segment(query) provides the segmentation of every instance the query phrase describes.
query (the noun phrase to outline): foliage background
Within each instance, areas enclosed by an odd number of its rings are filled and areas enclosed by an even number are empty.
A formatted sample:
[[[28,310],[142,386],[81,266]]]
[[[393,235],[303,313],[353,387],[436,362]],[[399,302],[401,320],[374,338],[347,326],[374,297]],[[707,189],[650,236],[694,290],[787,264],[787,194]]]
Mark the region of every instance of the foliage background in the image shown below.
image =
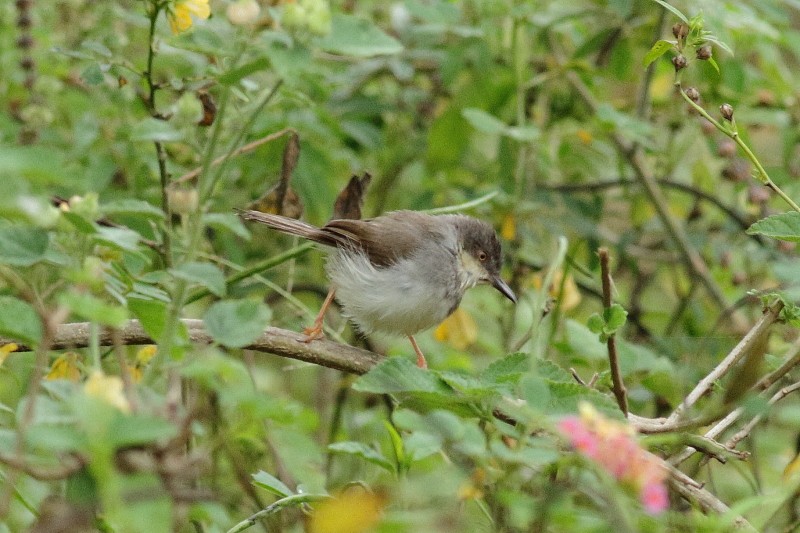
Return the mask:
[[[683,469],[734,510],[722,515],[673,494],[666,520],[643,513],[634,493],[569,451],[552,425],[586,399],[616,419],[606,347],[587,326],[591,314],[602,311],[598,246],[611,249],[616,299],[629,313],[618,338],[620,366],[632,412],[647,417],[667,416],[763,314],[761,295],[779,290],[790,304],[799,274],[794,244],[744,232],[753,222],[787,207],[752,176],[752,164],[729,138],[703,121],[676,92],[672,52],[643,67],[645,56],[658,39],[669,39],[677,16],[657,3],[643,0],[554,2],[434,1],[374,2],[210,2],[212,16],[175,35],[164,16],[174,2],[19,1],[0,5],[0,334],[35,349],[7,354],[0,370],[0,513],[5,531],[95,528],[108,531],[224,531],[281,497],[301,492],[311,499],[360,485],[310,522],[296,498],[254,527],[264,530],[377,531],[725,531],[739,514],[761,530],[784,531],[796,526],[792,478],[781,474],[794,455],[800,412],[795,397],[768,406],[772,392],[799,379],[791,370],[764,395],[748,391],[753,382],[797,353],[797,330],[781,324],[728,379],[720,381],[694,414],[718,419],[739,406],[747,417],[764,416],[739,446],[750,458],[685,462]],[[515,308],[488,289],[475,289],[465,299],[457,319],[418,339],[436,372],[423,375],[395,360],[351,388],[353,378],[330,369],[242,349],[268,324],[296,331],[309,323],[326,290],[321,253],[301,251],[276,265],[262,265],[299,243],[241,222],[232,212],[263,196],[284,170],[311,223],[323,224],[350,174],[372,173],[365,206],[367,217],[397,208],[423,210],[475,202],[464,211],[492,222],[505,240],[506,275],[522,300]],[[800,4],[784,1],[735,2],[676,2],[734,52],[712,48],[719,71],[692,56],[681,77],[715,118],[722,103],[732,104],[740,133],[787,196],[799,199],[798,73]],[[123,326],[130,317],[142,320],[159,351],[134,346],[100,347],[100,328]],[[395,339],[356,339],[340,316],[332,316],[329,337],[407,358],[408,344]],[[86,349],[50,350],[58,323],[89,321]],[[678,453],[703,426],[646,441],[663,458]],[[178,318],[203,318],[216,342],[209,346],[191,343]],[[214,167],[212,160],[288,127],[291,131]],[[295,167],[283,157],[292,131],[301,143]],[[214,103],[213,125],[200,126],[204,97]],[[522,422],[509,426],[491,415],[500,405]],[[648,194],[640,173],[658,180],[659,195]],[[262,264],[243,279],[229,282],[244,267]],[[567,369],[590,381],[594,387],[579,386]],[[707,271],[690,262],[696,250]],[[548,293],[556,299],[543,319]],[[180,178],[199,167],[197,179]]]

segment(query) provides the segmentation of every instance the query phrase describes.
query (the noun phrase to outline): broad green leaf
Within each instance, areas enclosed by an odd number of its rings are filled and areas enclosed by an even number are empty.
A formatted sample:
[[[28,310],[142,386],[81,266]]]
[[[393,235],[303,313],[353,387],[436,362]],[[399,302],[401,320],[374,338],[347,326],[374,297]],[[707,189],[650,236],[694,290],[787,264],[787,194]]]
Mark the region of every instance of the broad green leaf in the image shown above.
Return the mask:
[[[564,369],[555,363],[549,360],[539,359],[536,363],[536,369],[535,371],[537,375],[550,381],[555,382],[574,383],[575,381],[572,375]]]
[[[4,336],[16,341],[20,341],[30,345],[35,345],[40,342],[42,334],[42,326],[40,318],[33,308],[29,304],[11,296],[0,296],[0,335]]]
[[[351,441],[339,442],[328,445],[329,450],[339,453],[343,453],[360,457],[371,463],[379,466],[390,472],[395,472],[394,464],[376,450],[360,442]]]
[[[408,359],[400,357],[391,357],[378,364],[366,374],[358,378],[353,385],[353,389],[363,392],[386,394],[384,393],[415,392],[449,393],[450,389],[432,372],[418,367]]]
[[[622,415],[616,403],[611,397],[600,392],[577,383],[548,382],[550,394],[547,405],[542,408],[550,415],[563,415],[576,413],[580,402],[585,401],[594,405],[601,413],[616,419],[621,419]]]
[[[285,497],[294,494],[294,492],[280,480],[265,471],[262,470],[257,473],[252,475],[253,481],[254,484],[265,489],[274,494],[280,497]]]
[[[594,333],[598,334],[602,333],[605,326],[605,321],[602,316],[598,313],[593,313],[588,319],[586,325],[588,329]]]
[[[98,230],[94,223],[83,216],[73,212],[68,211],[61,214],[76,230],[87,235],[97,233]]]
[[[380,55],[397,54],[403,50],[403,46],[399,41],[385,33],[371,22],[353,16],[341,14],[334,14],[332,18],[331,32],[316,43],[321,49],[332,53],[360,57],[369,57]]]
[[[604,310],[604,316],[606,323],[606,327],[610,332],[614,333],[626,323],[627,317],[627,312],[620,304],[612,304],[610,307]]]
[[[211,263],[189,262],[172,269],[169,272],[176,277],[192,283],[196,283],[205,287],[214,294],[220,297],[224,296],[226,291],[226,285],[224,275],[220,269]]]
[[[116,305],[109,304],[88,293],[68,292],[60,295],[59,300],[61,304],[66,306],[76,315],[90,321],[114,327],[122,327],[129,316],[126,309]]]
[[[685,23],[688,25],[689,21],[687,17],[679,10],[665,1],[663,0],[653,0],[671,12]]]
[[[98,41],[92,40],[86,40],[81,43],[81,47],[96,53],[97,54],[107,58],[112,58],[113,54],[110,49]]]
[[[516,352],[492,363],[482,372],[481,377],[485,382],[493,384],[516,382],[522,374],[528,370],[529,366],[529,355],[522,352]]]
[[[16,266],[30,266],[44,258],[49,244],[49,234],[44,230],[39,228],[23,226],[0,227],[0,263]]]
[[[145,201],[136,199],[129,198],[114,201],[106,203],[100,206],[102,213],[106,215],[126,214],[141,215],[153,218],[163,219],[164,215],[163,211],[159,208]]]
[[[114,447],[127,447],[146,444],[156,441],[164,441],[173,437],[177,431],[177,426],[159,417],[143,415],[129,416],[117,415],[111,423],[108,433]]]
[[[653,62],[670,50],[675,46],[675,43],[667,40],[658,40],[643,58],[643,66],[646,68]]]
[[[223,228],[244,239],[250,239],[251,235],[249,231],[242,222],[240,217],[234,214],[218,213],[211,213],[203,216],[203,223],[214,228]]]
[[[153,118],[146,118],[133,126],[130,135],[130,140],[136,141],[172,142],[182,140],[183,134],[166,121]]]
[[[163,335],[167,317],[167,305],[162,301],[130,297],[127,301],[128,310],[139,320],[146,333],[155,340],[159,340]]]
[[[126,251],[138,252],[138,246],[141,236],[136,232],[128,228],[118,227],[108,227],[100,226],[96,234],[92,235],[92,239],[97,242],[111,247]]]
[[[215,341],[226,346],[237,348],[245,346],[254,342],[267,326],[271,317],[271,310],[263,303],[250,300],[229,300],[217,302],[210,307],[204,317],[206,328]]]
[[[505,134],[508,128],[507,124],[484,110],[477,108],[467,108],[462,111],[462,115],[476,130],[489,134]]]
[[[237,83],[242,79],[250,75],[267,69],[270,64],[269,58],[265,56],[260,56],[254,60],[230,70],[224,73],[217,78],[219,82],[224,85],[232,85]]]
[[[96,63],[92,63],[81,72],[80,77],[82,81],[91,86],[101,84],[104,80],[103,70],[102,72],[100,65]]]
[[[747,229],[747,234],[759,234],[776,239],[794,242],[800,242],[800,213],[792,211],[767,217],[756,222]]]

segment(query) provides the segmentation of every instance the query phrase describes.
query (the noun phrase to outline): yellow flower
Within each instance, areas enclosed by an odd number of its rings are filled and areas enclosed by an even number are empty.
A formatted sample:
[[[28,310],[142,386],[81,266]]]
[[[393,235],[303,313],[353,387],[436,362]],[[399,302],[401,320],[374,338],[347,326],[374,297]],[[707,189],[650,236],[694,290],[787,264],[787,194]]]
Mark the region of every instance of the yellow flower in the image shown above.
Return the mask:
[[[18,350],[18,345],[14,343],[9,343],[0,347],[0,367],[9,354],[17,350]]]
[[[107,376],[101,371],[96,370],[90,376],[84,384],[84,391],[86,395],[96,398],[110,405],[115,407],[124,413],[130,413],[130,405],[123,392],[123,383],[121,378],[117,376]]]
[[[199,18],[206,19],[210,16],[210,9],[208,4],[208,0],[178,0],[172,9],[168,11],[168,19],[171,29],[174,34],[180,33],[188,30],[193,25],[192,15]]]
[[[79,355],[74,352],[66,352],[57,358],[53,363],[45,379],[50,380],[59,380],[61,379],[76,382],[80,380],[81,374],[79,364]]]

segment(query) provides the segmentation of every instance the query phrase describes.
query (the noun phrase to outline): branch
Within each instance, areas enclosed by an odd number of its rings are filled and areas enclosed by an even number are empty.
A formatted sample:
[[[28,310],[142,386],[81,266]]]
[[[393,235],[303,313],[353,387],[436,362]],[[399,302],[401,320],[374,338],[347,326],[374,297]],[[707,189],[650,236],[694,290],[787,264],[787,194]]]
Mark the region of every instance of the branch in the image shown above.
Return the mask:
[[[302,334],[272,327],[268,327],[254,342],[243,348],[268,353],[360,375],[365,373],[382,359],[380,355],[373,352],[324,339],[308,343],[302,342]],[[90,323],[70,323],[59,325],[49,348],[53,350],[88,347]],[[155,342],[145,331],[138,320],[129,320],[118,332],[118,340],[123,345],[138,345],[155,344]],[[187,329],[191,343],[210,344],[214,343],[210,334],[206,331],[202,319],[181,319]],[[109,328],[100,333],[99,343],[103,346],[113,346],[115,336]],[[0,346],[12,341],[5,339],[0,339]],[[28,347],[21,346],[18,351],[31,351]]]
[[[616,346],[615,334],[610,334],[607,340],[607,346],[612,383],[612,387],[613,393],[622,412],[627,418],[628,412],[627,392],[621,374]],[[598,251],[600,261],[603,296],[603,305],[605,309],[609,309],[612,304],[612,282],[609,265],[609,254],[607,248],[600,248]]]
[[[784,306],[782,301],[778,300],[767,308],[762,316],[750,330],[734,348],[708,375],[704,377],[667,419],[667,424],[676,422],[691,407],[702,397],[710,391],[716,381],[726,374],[743,358],[752,350],[766,333],[771,325],[775,322]]]

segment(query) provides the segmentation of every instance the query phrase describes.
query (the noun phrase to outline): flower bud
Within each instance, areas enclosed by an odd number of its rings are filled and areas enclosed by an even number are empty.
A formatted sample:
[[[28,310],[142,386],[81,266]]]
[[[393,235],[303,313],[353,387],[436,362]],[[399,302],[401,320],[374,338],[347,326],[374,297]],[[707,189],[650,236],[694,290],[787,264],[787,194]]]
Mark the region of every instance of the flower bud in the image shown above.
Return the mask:
[[[686,67],[688,63],[686,57],[681,54],[676,56],[672,58],[672,62],[674,66],[676,73]]]
[[[723,118],[724,119],[730,121],[733,119],[733,112],[734,112],[733,108],[730,104],[726,103],[720,106],[720,112]]]
[[[260,12],[260,7],[256,0],[239,0],[230,4],[229,4],[226,10],[226,15],[231,24],[243,26],[254,24],[258,19]]]
[[[685,90],[685,92],[686,96],[695,103],[698,103],[700,99],[700,94],[698,90],[694,87],[690,87]]]
[[[688,25],[681,23],[675,23],[672,28],[672,32],[675,38],[681,40],[685,39],[688,34]]]
[[[706,44],[696,50],[696,55],[697,59],[702,60],[709,60],[712,56],[712,47],[710,44]]]

